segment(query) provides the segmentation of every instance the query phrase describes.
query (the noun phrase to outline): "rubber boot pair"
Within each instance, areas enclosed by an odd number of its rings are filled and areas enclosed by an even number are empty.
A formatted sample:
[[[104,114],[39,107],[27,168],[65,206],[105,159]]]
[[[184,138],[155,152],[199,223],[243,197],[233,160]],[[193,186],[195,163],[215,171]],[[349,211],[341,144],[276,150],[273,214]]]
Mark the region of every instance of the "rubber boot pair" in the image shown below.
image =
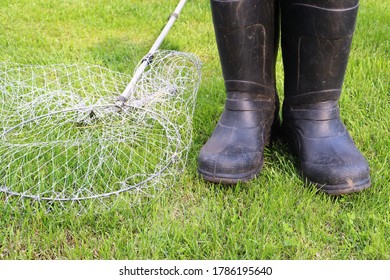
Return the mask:
[[[200,152],[198,160],[198,172],[205,180],[217,183],[234,184],[240,181],[245,182],[258,175],[262,168],[264,147],[269,144],[277,131],[299,158],[301,175],[326,193],[337,195],[357,192],[370,186],[370,180],[368,163],[356,147],[340,118],[338,103],[346,69],[358,8],[358,0],[257,0],[221,1],[211,0],[212,13],[218,49],[220,57],[227,95],[224,111],[212,135]],[[275,84],[275,61],[277,52],[279,28],[279,9],[281,16],[281,39],[285,78],[284,90],[285,96],[282,112],[283,123],[279,128],[279,104]]]

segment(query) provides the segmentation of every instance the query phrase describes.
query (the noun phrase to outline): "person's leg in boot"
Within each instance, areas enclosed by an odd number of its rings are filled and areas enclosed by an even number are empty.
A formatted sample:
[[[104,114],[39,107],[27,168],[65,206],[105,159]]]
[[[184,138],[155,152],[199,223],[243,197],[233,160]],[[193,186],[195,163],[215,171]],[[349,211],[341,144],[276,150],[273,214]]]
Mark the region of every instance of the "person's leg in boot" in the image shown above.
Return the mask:
[[[200,152],[198,160],[198,172],[205,180],[217,183],[232,184],[249,180],[259,173],[263,164],[263,154],[264,146],[269,143],[271,136],[271,127],[277,126],[278,102],[275,87],[275,62],[277,42],[277,5],[275,0],[257,0],[221,1],[211,0],[212,14],[218,49],[221,62],[227,97],[224,111],[212,135]]]
[[[282,49],[285,74],[285,98],[283,106],[283,115],[282,132],[284,139],[288,142],[299,158],[302,175],[309,181],[316,184],[318,188],[329,194],[340,195],[360,191],[370,186],[370,180],[369,169],[367,161],[356,147],[340,118],[338,103],[342,87],[358,10],[358,0],[280,0],[282,13]]]

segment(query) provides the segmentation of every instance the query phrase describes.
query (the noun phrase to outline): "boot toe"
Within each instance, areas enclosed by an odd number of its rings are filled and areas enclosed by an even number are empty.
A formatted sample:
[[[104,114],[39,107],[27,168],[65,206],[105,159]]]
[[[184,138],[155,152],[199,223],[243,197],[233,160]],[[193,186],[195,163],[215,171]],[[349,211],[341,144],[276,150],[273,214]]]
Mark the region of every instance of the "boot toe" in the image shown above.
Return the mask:
[[[226,184],[234,184],[240,181],[244,182],[249,180],[256,176],[261,170],[263,163],[263,157],[261,151],[255,151],[246,147],[234,146],[229,146],[218,152],[213,152],[207,151],[207,147],[202,149],[199,155],[198,162],[198,173],[206,180],[212,182]]]
[[[348,163],[342,162],[338,164],[326,164],[304,163],[301,165],[303,176],[311,182],[317,185],[318,188],[326,193],[335,195],[346,194],[360,191],[370,186],[370,172],[366,159],[362,158],[361,159],[349,162]]]

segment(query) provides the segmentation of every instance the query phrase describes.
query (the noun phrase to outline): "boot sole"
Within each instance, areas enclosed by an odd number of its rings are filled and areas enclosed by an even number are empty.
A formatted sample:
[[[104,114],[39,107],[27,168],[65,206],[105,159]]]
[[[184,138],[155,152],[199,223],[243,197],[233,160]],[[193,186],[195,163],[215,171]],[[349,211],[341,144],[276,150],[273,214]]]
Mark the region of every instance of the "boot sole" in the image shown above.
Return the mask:
[[[254,170],[245,173],[239,174],[230,175],[228,174],[212,174],[199,169],[198,168],[198,172],[205,181],[208,181],[214,183],[228,185],[233,185],[242,182],[244,183],[254,178],[259,174],[262,169],[263,164],[260,164],[262,165],[258,168]]]
[[[326,193],[330,195],[334,195],[334,196],[350,194],[352,193],[359,192],[370,187],[371,183],[370,178],[366,178],[357,182],[352,182],[348,184],[330,185],[321,185],[315,182],[313,182],[309,180],[308,181],[315,185],[316,185],[317,189]]]

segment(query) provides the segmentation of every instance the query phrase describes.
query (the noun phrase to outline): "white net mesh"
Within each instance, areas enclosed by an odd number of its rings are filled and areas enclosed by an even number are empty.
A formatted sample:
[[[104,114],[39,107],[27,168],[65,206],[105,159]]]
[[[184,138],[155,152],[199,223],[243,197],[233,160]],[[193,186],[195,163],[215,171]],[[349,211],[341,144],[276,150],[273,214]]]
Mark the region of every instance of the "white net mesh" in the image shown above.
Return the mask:
[[[119,107],[114,104],[116,97],[120,95],[130,80],[130,76],[98,66],[76,65],[32,66],[0,62],[0,192],[7,205],[16,200],[24,204],[26,199],[39,203],[46,201],[65,205],[95,200],[109,206],[120,198],[129,199],[130,194],[142,192],[151,194],[158,190],[171,186],[183,168],[191,141],[192,119],[198,86],[200,81],[200,61],[193,55],[179,52],[161,51],[155,54],[152,61],[138,82],[132,95],[125,106]]]

